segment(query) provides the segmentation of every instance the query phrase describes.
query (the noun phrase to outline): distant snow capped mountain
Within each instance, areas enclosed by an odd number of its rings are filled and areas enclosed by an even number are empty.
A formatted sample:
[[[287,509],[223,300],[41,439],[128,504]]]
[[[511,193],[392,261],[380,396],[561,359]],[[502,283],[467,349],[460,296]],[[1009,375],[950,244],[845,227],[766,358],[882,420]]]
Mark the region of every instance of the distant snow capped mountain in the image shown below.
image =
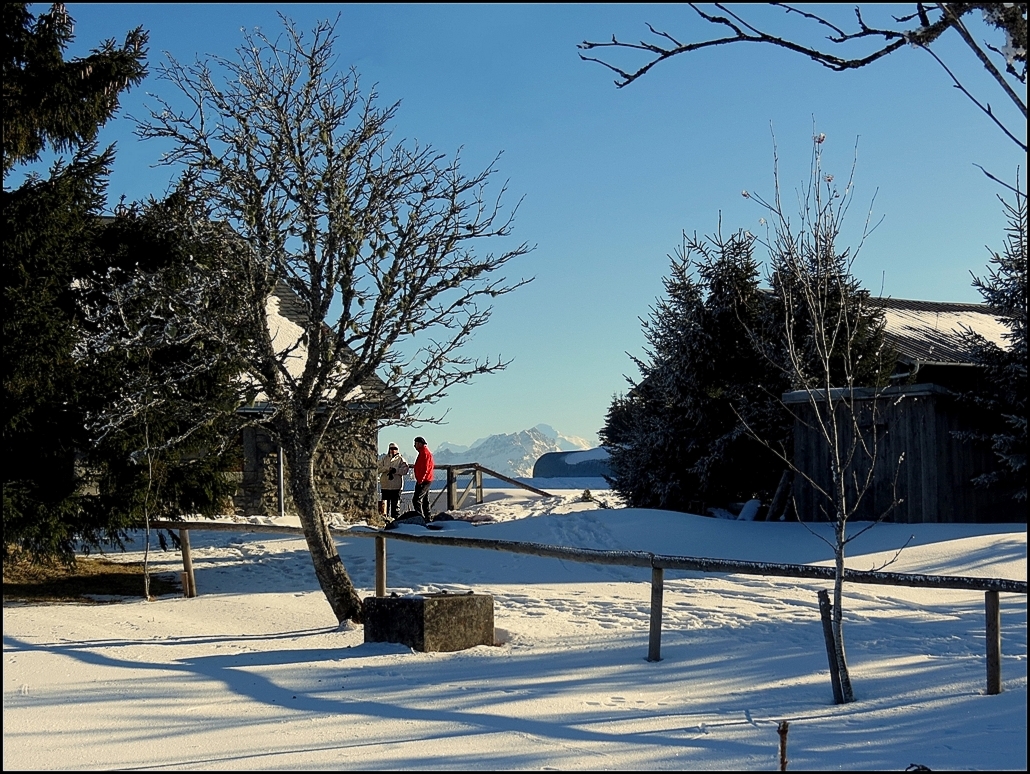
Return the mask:
[[[431,447],[434,454],[434,459],[442,453],[447,452],[460,454],[467,451],[472,447],[459,444],[453,444],[449,442],[442,442],[436,447]],[[479,443],[480,441],[475,442]]]
[[[433,450],[435,463],[443,465],[462,464],[474,462],[504,475],[515,477],[531,477],[534,465],[539,457],[547,452],[581,450],[591,448],[591,444],[583,439],[561,434],[548,425],[539,425],[531,429],[509,434],[498,434],[476,441],[470,448],[444,442]]]
[[[539,431],[545,436],[554,440],[559,446],[558,451],[570,451],[583,450],[593,448],[593,444],[585,439],[575,436],[568,436],[560,433],[550,426],[545,424],[538,424],[534,429]]]

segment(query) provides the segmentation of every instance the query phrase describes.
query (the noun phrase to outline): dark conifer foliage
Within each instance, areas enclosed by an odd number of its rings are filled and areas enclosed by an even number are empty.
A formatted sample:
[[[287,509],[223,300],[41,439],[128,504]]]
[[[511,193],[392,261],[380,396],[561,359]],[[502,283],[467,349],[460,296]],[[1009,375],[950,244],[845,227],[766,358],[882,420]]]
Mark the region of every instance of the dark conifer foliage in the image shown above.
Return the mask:
[[[643,329],[649,346],[644,360],[633,359],[642,374],[626,395],[614,398],[600,436],[611,457],[612,485],[632,506],[703,512],[706,503],[720,505],[757,496],[767,501],[784,468],[775,455],[746,431],[745,422],[777,447],[789,442],[790,419],[778,401],[788,384],[780,367],[768,356],[775,342],[761,340],[770,325],[772,297],[759,289],[759,266],[754,257],[754,237],[740,231],[728,238],[688,239],[671,262],[670,276],[665,280],[666,297],[658,301]]]
[[[94,140],[99,129],[117,110],[121,93],[142,80],[146,73],[145,62],[147,35],[140,27],[128,33],[123,46],[119,47],[110,39],[88,57],[67,61],[62,54],[73,39],[73,22],[63,4],[54,4],[49,13],[34,17],[26,3],[3,3],[4,45],[3,64],[3,168],[5,176],[15,163],[36,160],[44,149],[60,152],[69,151]]]
[[[70,556],[77,538],[95,542],[110,536],[113,526],[104,515],[83,511],[75,456],[86,444],[81,397],[81,373],[72,356],[78,332],[74,285],[90,269],[94,256],[91,246],[99,228],[110,152],[97,154],[92,142],[100,125],[114,113],[121,91],[143,78],[145,33],[133,30],[121,49],[108,42],[87,59],[65,62],[62,53],[72,38],[72,21],[61,4],[37,19],[24,3],[4,3],[4,86],[3,191],[4,235],[4,467],[3,490],[5,557],[9,544],[19,544],[38,556]],[[55,164],[48,178],[30,177],[18,190],[7,189],[7,177],[17,164],[36,160],[44,149],[74,151],[71,162]]]
[[[14,192],[3,191],[4,233],[4,480],[3,484],[4,546],[16,542],[38,555],[70,554],[75,535],[102,537],[104,525],[93,523],[81,510],[74,454],[87,444],[81,405],[79,371],[72,356],[76,335],[73,283],[90,259],[89,247],[99,224],[93,214],[101,207],[101,185],[107,160],[86,155],[46,180],[33,180]]]
[[[116,516],[120,523],[141,523],[145,506],[151,518],[173,519],[185,514],[224,513],[236,484],[224,474],[238,467],[238,449],[230,441],[237,437],[241,366],[236,343],[243,339],[240,283],[219,226],[211,225],[182,188],[165,201],[125,209],[108,222],[96,240],[97,269],[79,285],[84,334],[77,355],[88,368],[89,388],[83,399],[92,442],[86,459],[95,494],[87,499],[87,506]]]
[[[1003,201],[1008,221],[1004,251],[993,253],[987,277],[974,277],[973,285],[979,290],[985,302],[995,309],[1009,329],[1005,335],[1010,347],[1003,348],[972,332],[966,336],[978,362],[984,366],[986,374],[981,389],[966,398],[980,405],[990,419],[979,432],[965,434],[968,439],[989,445],[998,460],[998,469],[981,477],[977,483],[1009,489],[1016,500],[1025,501],[1027,496],[1027,209],[1026,193],[1016,187],[1014,201]]]
[[[884,341],[885,317],[882,307],[873,302],[870,293],[851,272],[848,252],[836,254],[832,244],[820,245],[820,240],[813,240],[813,245],[795,250],[785,250],[782,245],[776,245],[771,259],[774,302],[769,310],[772,314],[769,324],[780,328],[781,335],[772,337],[772,358],[786,366],[787,358],[783,349],[785,334],[789,333],[791,389],[813,389],[887,386],[897,360],[896,352]]]
[[[791,456],[793,418],[780,399],[785,391],[810,388],[816,380],[825,387],[885,386],[895,359],[883,341],[884,315],[850,272],[847,254],[804,255],[804,250],[773,249],[772,291],[760,289],[760,267],[754,256],[755,237],[739,231],[730,237],[690,238],[672,260],[664,298],[660,299],[643,325],[648,347],[644,360],[633,359],[642,374],[626,394],[614,398],[600,436],[611,457],[612,485],[632,505],[704,513],[705,507],[756,498],[768,503]],[[849,334],[832,340],[825,335],[828,325],[838,325]]]

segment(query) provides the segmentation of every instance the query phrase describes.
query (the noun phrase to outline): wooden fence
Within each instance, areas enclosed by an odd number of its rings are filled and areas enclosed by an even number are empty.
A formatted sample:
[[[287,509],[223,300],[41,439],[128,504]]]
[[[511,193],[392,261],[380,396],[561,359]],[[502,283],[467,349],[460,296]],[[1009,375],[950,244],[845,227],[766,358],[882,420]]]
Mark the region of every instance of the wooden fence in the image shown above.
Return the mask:
[[[475,503],[480,505],[483,501],[483,477],[484,473],[517,487],[525,489],[540,496],[547,497],[555,496],[546,492],[487,468],[477,463],[470,463],[462,465],[438,465],[434,467],[446,472],[446,485],[444,489],[440,489],[430,505],[434,506],[445,492],[447,496],[447,510],[452,511],[460,508],[475,486]],[[462,492],[458,494],[458,476],[470,476],[470,481]]]
[[[450,535],[416,534],[360,528],[332,528],[333,534],[344,538],[375,538],[375,595],[386,596],[387,580],[386,539],[433,545],[493,550],[585,563],[651,568],[651,589],[648,661],[661,661],[661,636],[665,570],[771,576],[833,581],[835,573],[833,567],[665,555],[642,551],[612,551],[566,547],[535,543],[472,538]],[[844,582],[905,587],[983,591],[985,596],[987,679],[987,694],[1001,693],[1001,637],[999,592],[1027,595],[1027,582],[1018,580],[851,570],[845,569]],[[188,596],[196,596],[188,530],[204,530],[302,535],[300,527],[222,522],[190,522],[154,521],[153,528],[179,530],[184,562],[183,589]]]

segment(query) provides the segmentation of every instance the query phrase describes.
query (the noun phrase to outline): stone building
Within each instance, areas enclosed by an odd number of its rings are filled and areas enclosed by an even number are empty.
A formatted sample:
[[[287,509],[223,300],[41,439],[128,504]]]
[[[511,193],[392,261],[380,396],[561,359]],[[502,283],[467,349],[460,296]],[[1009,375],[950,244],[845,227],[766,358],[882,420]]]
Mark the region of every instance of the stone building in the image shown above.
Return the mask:
[[[354,419],[352,415],[345,424],[330,429],[321,443],[315,462],[316,487],[323,509],[349,522],[373,519],[377,513],[378,494],[376,468],[378,453],[378,422],[373,419]],[[276,516],[295,512],[288,484],[289,470],[279,446],[261,425],[260,416],[271,412],[271,406],[259,396],[255,402],[240,411],[254,415],[258,421],[242,431],[238,476],[239,486],[233,500],[234,512],[240,516]],[[270,297],[267,310],[269,328],[274,344],[287,340],[292,348],[286,359],[287,368],[301,368],[304,360],[303,344],[297,333],[306,320],[305,310],[299,299],[281,282]],[[375,394],[377,407],[382,405],[384,396],[392,395],[384,383],[375,378],[375,383],[364,385],[350,405],[353,412],[360,412],[370,404],[363,396]]]

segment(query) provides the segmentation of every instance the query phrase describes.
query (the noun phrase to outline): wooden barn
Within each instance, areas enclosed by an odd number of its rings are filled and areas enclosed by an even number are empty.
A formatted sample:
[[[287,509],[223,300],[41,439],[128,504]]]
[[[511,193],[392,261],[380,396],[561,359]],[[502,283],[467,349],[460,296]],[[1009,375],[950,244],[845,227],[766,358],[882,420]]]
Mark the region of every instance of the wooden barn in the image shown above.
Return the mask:
[[[996,467],[992,452],[956,437],[956,433],[980,427],[984,417],[960,393],[975,390],[983,375],[971,360],[962,338],[963,329],[971,329],[1004,347],[1006,326],[984,305],[881,299],[885,312],[887,341],[899,352],[893,387],[881,391],[855,390],[856,422],[851,421],[850,413],[839,409],[843,448],[848,448],[857,430],[868,443],[877,439],[873,485],[861,502],[855,519],[870,522],[888,511],[887,521],[912,523],[931,522],[1025,522],[1025,505],[1014,500],[1008,491],[974,486],[972,479]],[[823,436],[815,427],[815,409],[826,404],[802,391],[783,395],[784,402],[795,415],[794,461],[797,468],[825,488],[829,482],[829,451]],[[826,520],[826,499],[800,476],[794,476],[793,493],[798,517],[803,520]],[[868,460],[857,467],[860,478],[868,469]],[[844,393],[837,390],[831,392],[831,401]],[[891,509],[896,498],[902,501]]]

